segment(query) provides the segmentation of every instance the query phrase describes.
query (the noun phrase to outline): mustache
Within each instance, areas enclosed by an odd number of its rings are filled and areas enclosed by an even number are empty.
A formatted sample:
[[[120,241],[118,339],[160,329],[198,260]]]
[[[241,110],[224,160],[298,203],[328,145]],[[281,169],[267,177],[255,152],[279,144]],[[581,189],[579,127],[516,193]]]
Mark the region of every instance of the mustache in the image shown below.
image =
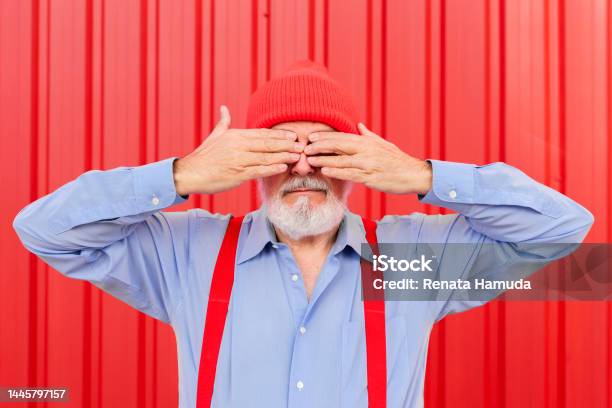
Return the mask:
[[[300,189],[321,190],[326,192],[329,191],[330,187],[327,182],[318,178],[312,177],[294,177],[283,184],[282,188],[280,190],[281,196],[286,194]]]

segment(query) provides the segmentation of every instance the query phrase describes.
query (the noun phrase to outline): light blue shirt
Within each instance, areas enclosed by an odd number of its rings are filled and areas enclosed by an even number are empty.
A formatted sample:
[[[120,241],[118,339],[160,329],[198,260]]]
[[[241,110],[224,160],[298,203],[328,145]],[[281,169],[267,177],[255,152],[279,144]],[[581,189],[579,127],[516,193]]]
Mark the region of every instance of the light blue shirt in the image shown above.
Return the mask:
[[[146,165],[88,172],[24,208],[13,222],[23,245],[65,276],[87,281],[145,313],[173,326],[178,346],[180,407],[195,407],[202,337],[212,272],[229,217],[199,209],[177,212],[161,212],[186,199],[176,194],[172,173],[172,158]],[[213,399],[215,407],[334,407],[367,407],[365,344],[359,261],[360,245],[366,242],[360,217],[348,211],[344,216],[335,243],[320,273],[310,302],[307,298],[300,272],[288,247],[278,241],[261,208],[245,216],[238,244],[235,280],[218,363]],[[512,259],[553,259],[544,244],[582,241],[594,221],[591,213],[567,197],[535,181],[517,169],[500,162],[482,166],[433,160],[433,189],[419,200],[458,212],[450,215],[426,215],[421,213],[385,216],[377,225],[379,242],[438,243],[490,243],[489,247],[500,249],[465,254],[465,259],[441,273],[449,278],[471,274],[502,276]],[[422,407],[427,350],[432,325],[447,314],[462,311],[485,302],[443,302],[386,301],[388,407]],[[529,253],[518,252],[514,243],[543,244],[530,246]]]

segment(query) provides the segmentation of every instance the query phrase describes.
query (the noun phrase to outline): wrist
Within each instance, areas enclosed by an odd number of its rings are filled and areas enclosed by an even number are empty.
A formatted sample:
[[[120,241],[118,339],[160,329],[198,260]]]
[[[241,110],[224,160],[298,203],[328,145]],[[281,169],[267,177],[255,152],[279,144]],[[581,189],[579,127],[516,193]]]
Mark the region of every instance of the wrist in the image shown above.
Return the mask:
[[[432,189],[433,177],[432,163],[428,160],[422,160],[422,166],[419,177],[419,181],[416,187],[415,192],[420,195],[425,195]]]
[[[188,196],[192,192],[188,189],[187,176],[187,171],[185,168],[184,158],[179,158],[173,161],[173,177],[175,188],[177,194],[184,197]]]

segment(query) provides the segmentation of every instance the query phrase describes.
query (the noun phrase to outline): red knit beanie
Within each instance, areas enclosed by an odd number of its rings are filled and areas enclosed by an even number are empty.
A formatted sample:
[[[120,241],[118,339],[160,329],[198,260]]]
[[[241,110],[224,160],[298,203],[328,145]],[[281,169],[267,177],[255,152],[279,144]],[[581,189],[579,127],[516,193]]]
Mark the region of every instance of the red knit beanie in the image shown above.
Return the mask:
[[[356,126],[357,122],[357,111],[353,100],[349,93],[335,80],[331,77],[325,67],[311,61],[300,61],[291,66],[287,71],[263,85],[251,96],[247,116],[247,128],[269,128],[279,123],[294,121],[311,121],[324,123],[341,132],[359,134]]]

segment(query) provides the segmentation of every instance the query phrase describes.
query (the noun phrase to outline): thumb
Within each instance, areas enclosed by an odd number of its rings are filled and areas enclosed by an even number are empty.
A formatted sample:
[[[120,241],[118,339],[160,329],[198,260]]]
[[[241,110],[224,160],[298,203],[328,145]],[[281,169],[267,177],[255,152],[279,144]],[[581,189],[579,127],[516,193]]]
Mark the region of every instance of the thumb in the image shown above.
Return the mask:
[[[211,133],[211,136],[217,136],[222,134],[230,128],[231,122],[231,116],[228,107],[225,105],[220,105],[220,118],[215,127]]]
[[[370,130],[361,122],[359,122],[357,126],[359,131],[362,135],[367,136],[379,137],[378,135]]]

